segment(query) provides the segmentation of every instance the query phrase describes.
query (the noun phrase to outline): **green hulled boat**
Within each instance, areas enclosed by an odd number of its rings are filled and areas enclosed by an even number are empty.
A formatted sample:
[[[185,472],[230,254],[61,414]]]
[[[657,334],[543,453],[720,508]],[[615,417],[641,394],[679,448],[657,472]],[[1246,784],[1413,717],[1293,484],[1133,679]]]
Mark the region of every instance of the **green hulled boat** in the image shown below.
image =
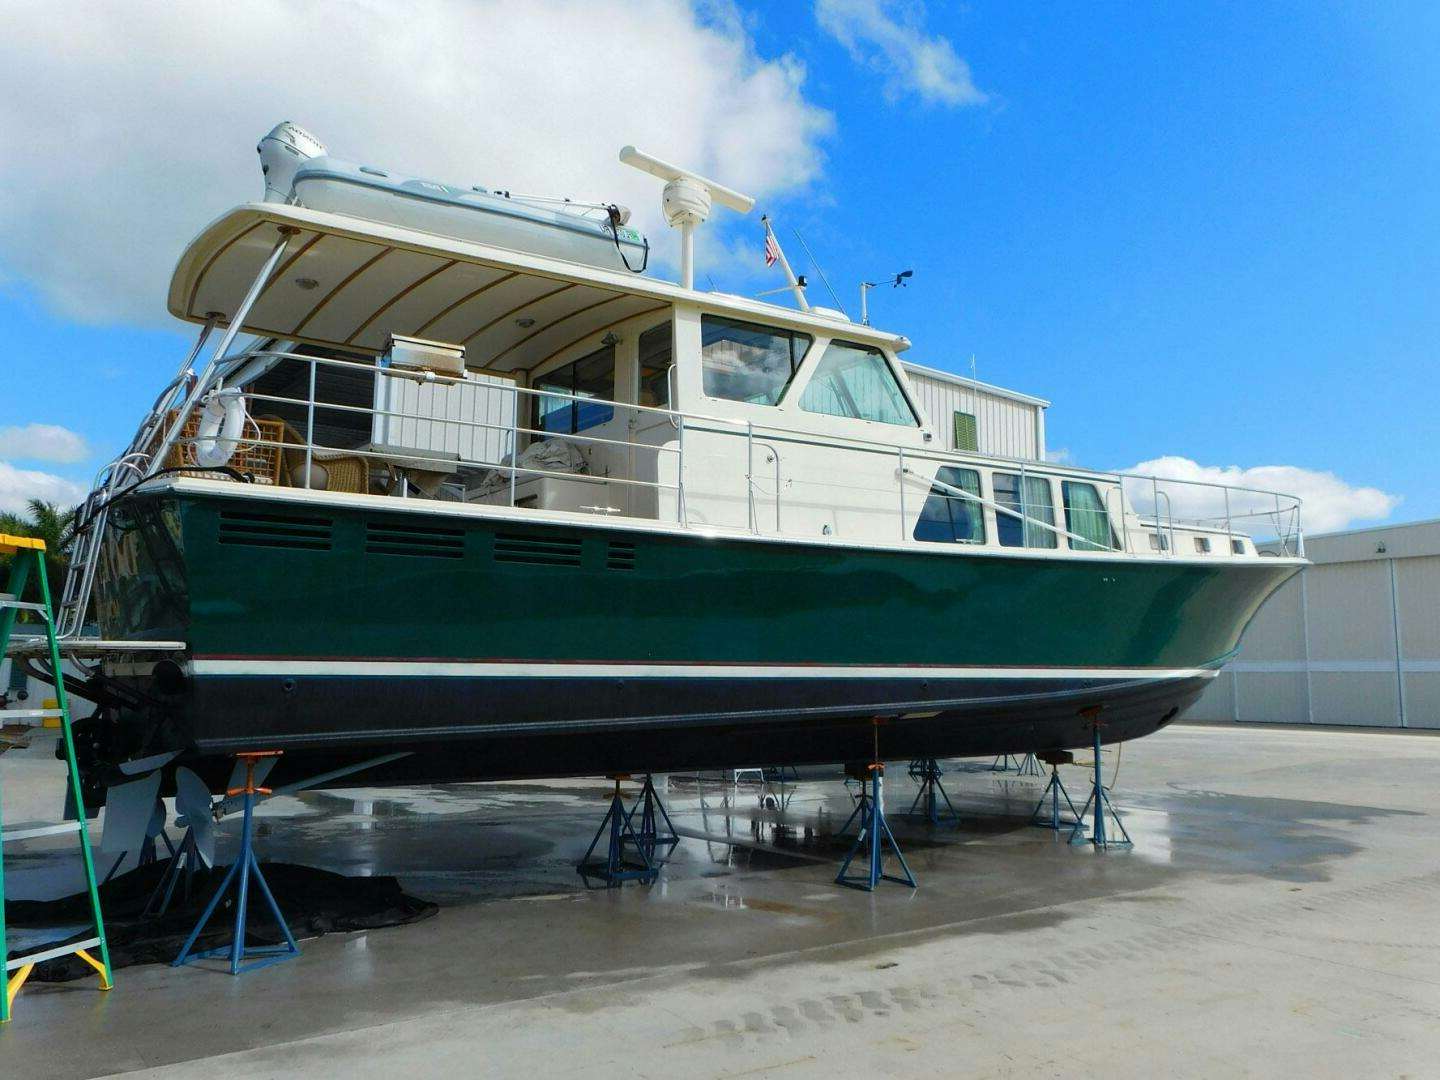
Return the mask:
[[[86,736],[91,793],[155,767],[223,779],[235,751],[284,749],[277,778],[372,765],[371,781],[474,779],[868,760],[877,731],[886,757],[943,757],[1066,748],[1089,743],[1086,711],[1099,705],[1107,742],[1144,735],[1175,719],[1235,652],[1242,631],[1264,599],[1300,568],[1297,502],[1268,493],[1206,489],[1195,521],[1176,517],[1177,488],[1145,477],[1151,512],[1140,514],[1132,479],[1057,465],[942,450],[897,357],[910,342],[832,313],[704,292],[629,271],[638,241],[616,207],[551,209],[298,155],[267,174],[273,200],[235,208],[205,229],[182,255],[169,295],[171,313],[203,326],[195,351],[85,505],[80,553],[66,595],[71,643],[100,661],[84,690],[102,705]],[[1262,514],[1277,527],[1264,553],[1238,524]],[[670,182],[714,191],[688,173]],[[78,632],[93,616],[98,639]]]

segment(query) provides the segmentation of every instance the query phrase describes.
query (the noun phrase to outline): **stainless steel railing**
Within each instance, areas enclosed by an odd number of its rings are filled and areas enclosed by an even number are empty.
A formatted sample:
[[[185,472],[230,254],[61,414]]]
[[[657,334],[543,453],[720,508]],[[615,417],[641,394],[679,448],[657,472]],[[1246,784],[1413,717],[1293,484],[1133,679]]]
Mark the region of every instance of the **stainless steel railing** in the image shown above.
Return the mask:
[[[661,492],[673,492],[676,523],[688,525],[687,435],[721,435],[738,440],[743,454],[746,526],[750,532],[783,535],[784,473],[778,441],[892,457],[895,461],[894,506],[902,540],[907,540],[925,499],[907,498],[907,486],[921,485],[1019,522],[1027,542],[1034,528],[1084,551],[1107,550],[1135,554],[1133,536],[1149,533],[1162,553],[1178,554],[1177,529],[1211,532],[1229,542],[1258,528],[1281,554],[1303,554],[1299,498],[1273,491],[1140,474],[1089,470],[971,452],[909,448],[866,438],[809,435],[774,425],[698,412],[609,401],[502,382],[482,384],[486,392],[509,395],[508,422],[318,400],[318,371],[329,367],[427,386],[478,386],[466,378],[271,348],[253,348],[211,362],[204,376],[196,378],[191,368],[214,324],[208,324],[180,372],[157,398],[125,453],[101,471],[82,508],[74,556],[63,596],[61,632],[72,637],[80,631],[93,585],[110,502],[160,470],[172,448],[178,448],[184,469],[198,437],[181,435],[182,420],[229,379],[267,365],[304,364],[304,397],[247,390],[247,400],[304,417],[302,441],[245,438],[244,443],[272,448],[279,454],[303,452],[303,478],[313,477],[317,456],[342,454],[392,466],[404,453],[317,442],[317,417],[329,415],[376,418],[496,433],[490,444],[508,451],[482,457],[446,454],[456,470],[493,472],[506,479],[508,505],[515,506],[521,478],[572,478],[579,474],[521,464],[522,442],[557,440],[584,447],[624,450],[624,461],[637,462],[639,453],[653,455],[647,470],[632,464],[625,476],[610,468],[599,478],[622,487],[655,491],[655,514],[662,514]],[[529,402],[546,399],[608,408],[629,414],[632,429],[646,415],[671,425],[675,438],[658,443],[537,427],[522,422]],[[1100,490],[1115,543],[1109,548],[1046,519],[1028,497],[1030,479],[1086,481]],[[1020,474],[1020,508],[937,481],[929,467],[948,465]],[[1068,509],[1063,498],[1042,507],[1046,513]],[[674,459],[673,481],[665,476],[661,461]],[[1186,517],[1176,513],[1177,504],[1197,511]],[[757,453],[763,455],[764,473],[757,468]]]
[[[778,448],[764,436],[779,432],[790,442],[896,456],[898,476],[918,476],[915,464],[963,464],[981,468],[1012,468],[1021,475],[1021,510],[990,503],[1001,513],[1019,518],[1023,528],[1074,536],[1034,513],[1025,496],[1029,478],[1077,479],[1099,484],[1122,551],[1132,551],[1133,521],[1162,540],[1160,550],[1176,551],[1176,528],[1212,529],[1228,539],[1243,534],[1236,522],[1268,522],[1282,551],[1300,551],[1299,498],[1272,491],[1142,474],[1088,470],[1071,467],[1037,468],[1034,461],[962,452],[906,448],[866,438],[806,435],[776,426],[698,412],[610,401],[503,383],[488,384],[488,390],[511,396],[510,424],[392,409],[319,401],[315,395],[316,371],[322,367],[350,369],[380,378],[404,380],[424,385],[476,385],[461,377],[392,368],[313,354],[261,349],[246,353],[222,368],[217,386],[233,371],[258,359],[300,363],[309,367],[305,398],[249,392],[249,400],[304,408],[306,421],[303,447],[308,467],[314,452],[343,452],[383,462],[394,457],[394,453],[316,444],[314,435],[317,410],[504,432],[509,454],[494,458],[455,457],[459,467],[491,469],[509,476],[512,493],[521,476],[566,477],[572,474],[518,464],[520,439],[552,439],[577,444],[670,455],[675,459],[675,481],[652,480],[607,473],[606,482],[676,492],[676,521],[686,524],[686,432],[729,435],[744,440],[747,517],[751,531],[762,531],[755,450],[764,449],[773,491],[776,533],[782,530],[782,464]],[[676,433],[675,445],[651,444],[573,431],[554,431],[521,423],[525,402],[539,399],[607,406],[637,416],[652,415],[669,421]],[[1171,487],[1210,493],[1220,501],[1217,511],[1184,517],[1176,513]],[[1140,483],[1149,486],[1150,513],[1127,511],[1125,503],[1135,504]],[[896,509],[903,527],[910,516],[902,483],[896,487]],[[1273,505],[1256,508],[1255,499],[1269,500]],[[1119,513],[1112,511],[1110,499],[1118,499]]]

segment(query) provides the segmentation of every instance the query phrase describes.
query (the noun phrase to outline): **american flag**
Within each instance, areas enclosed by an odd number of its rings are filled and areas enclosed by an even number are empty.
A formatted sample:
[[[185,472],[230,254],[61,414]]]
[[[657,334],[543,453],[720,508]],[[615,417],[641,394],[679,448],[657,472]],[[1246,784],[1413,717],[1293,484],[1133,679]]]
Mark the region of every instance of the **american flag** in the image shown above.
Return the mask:
[[[778,244],[772,232],[767,229],[765,246],[764,251],[764,257],[767,267],[773,266],[778,261],[780,254]]]

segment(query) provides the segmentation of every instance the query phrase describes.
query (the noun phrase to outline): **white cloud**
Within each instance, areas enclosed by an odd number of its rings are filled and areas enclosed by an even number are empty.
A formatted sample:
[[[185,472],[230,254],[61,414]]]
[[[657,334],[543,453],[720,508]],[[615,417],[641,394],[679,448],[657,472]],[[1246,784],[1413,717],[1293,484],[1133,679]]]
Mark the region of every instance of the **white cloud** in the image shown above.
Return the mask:
[[[1247,468],[1236,466],[1208,466],[1180,456],[1166,456],[1142,462],[1123,471],[1172,479],[1283,493],[1301,498],[1301,524],[1308,535],[1343,529],[1355,522],[1385,519],[1400,502],[1400,498],[1373,487],[1354,487],[1334,474],[1290,465],[1270,465]],[[1223,519],[1227,509],[1224,494],[1212,488],[1192,487],[1182,484],[1160,485],[1172,502],[1175,518]],[[1274,511],[1275,499],[1267,495],[1232,493],[1229,508],[1237,528],[1264,534],[1270,530],[1270,523],[1264,516]],[[1148,514],[1153,500],[1150,483],[1127,480],[1127,497],[1144,513]]]
[[[0,511],[22,513],[26,512],[27,500],[38,499],[67,507],[77,503],[86,495],[86,489],[82,485],[50,473],[19,469],[4,461],[0,461]]]
[[[968,64],[958,56],[948,38],[925,33],[923,5],[913,0],[816,0],[815,13],[821,28],[835,38],[854,59],[885,76],[885,96],[892,102],[911,92],[927,103],[949,105],[983,104],[989,97],[975,86]]]
[[[1045,461],[1057,464],[1069,464],[1073,463],[1073,456],[1071,451],[1067,448],[1048,448],[1045,453]]]
[[[0,161],[0,276],[30,283],[63,314],[95,322],[116,319],[162,322],[167,279],[185,243],[209,221],[237,202],[259,199],[262,188],[255,143],[276,122],[289,118],[322,138],[336,155],[442,180],[627,203],[663,254],[675,244],[659,217],[659,184],[615,161],[619,146],[630,142],[763,198],[794,191],[817,177],[832,117],[803,98],[804,69],[793,57],[762,58],[737,13],[721,0],[442,0],[420,6],[369,0],[253,0],[241,5],[202,0],[183,6],[144,0],[124,4],[11,0],[0,40],[0,125],[8,143]]]
[[[62,426],[49,424],[31,423],[23,427],[13,426],[0,428],[0,457],[12,459],[44,461],[60,463],[75,463],[85,460],[90,454],[89,446],[82,436]]]

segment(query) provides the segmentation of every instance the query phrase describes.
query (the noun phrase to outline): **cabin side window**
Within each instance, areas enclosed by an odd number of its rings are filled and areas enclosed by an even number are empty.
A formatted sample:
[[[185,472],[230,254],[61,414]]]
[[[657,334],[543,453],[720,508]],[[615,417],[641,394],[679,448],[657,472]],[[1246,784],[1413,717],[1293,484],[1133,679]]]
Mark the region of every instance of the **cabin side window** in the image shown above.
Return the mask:
[[[702,317],[702,361],[704,393],[709,397],[766,405],[776,405],[796,373],[813,338],[803,333],[708,315]]]
[[[1048,478],[997,472],[993,474],[994,500],[1000,509],[996,515],[998,540],[1003,547],[1057,548],[1056,534],[1043,525],[1054,525],[1054,507]]]
[[[613,345],[608,345],[571,363],[551,370],[535,379],[534,390],[563,396],[535,395],[535,429],[545,433],[570,434],[608,422],[614,415],[615,379],[615,351]],[[572,398],[599,400],[571,400]]]
[[[914,540],[931,542],[984,544],[985,540],[984,513],[980,498],[980,476],[975,470],[943,466],[938,471],[913,533]],[[962,491],[973,499],[958,493]]]
[[[799,401],[801,409],[809,412],[896,425],[917,426],[917,420],[881,350],[842,341],[833,341],[828,346]]]
[[[673,365],[673,337],[671,323],[667,322],[644,331],[640,336],[638,343],[639,388],[637,404],[657,408],[671,408],[670,393],[670,375]]]
[[[1107,508],[1097,489],[1093,484],[1062,480],[1062,491],[1066,529],[1075,536],[1069,537],[1069,546],[1074,550],[1096,551],[1103,550],[1116,550],[1119,546],[1110,524]]]

